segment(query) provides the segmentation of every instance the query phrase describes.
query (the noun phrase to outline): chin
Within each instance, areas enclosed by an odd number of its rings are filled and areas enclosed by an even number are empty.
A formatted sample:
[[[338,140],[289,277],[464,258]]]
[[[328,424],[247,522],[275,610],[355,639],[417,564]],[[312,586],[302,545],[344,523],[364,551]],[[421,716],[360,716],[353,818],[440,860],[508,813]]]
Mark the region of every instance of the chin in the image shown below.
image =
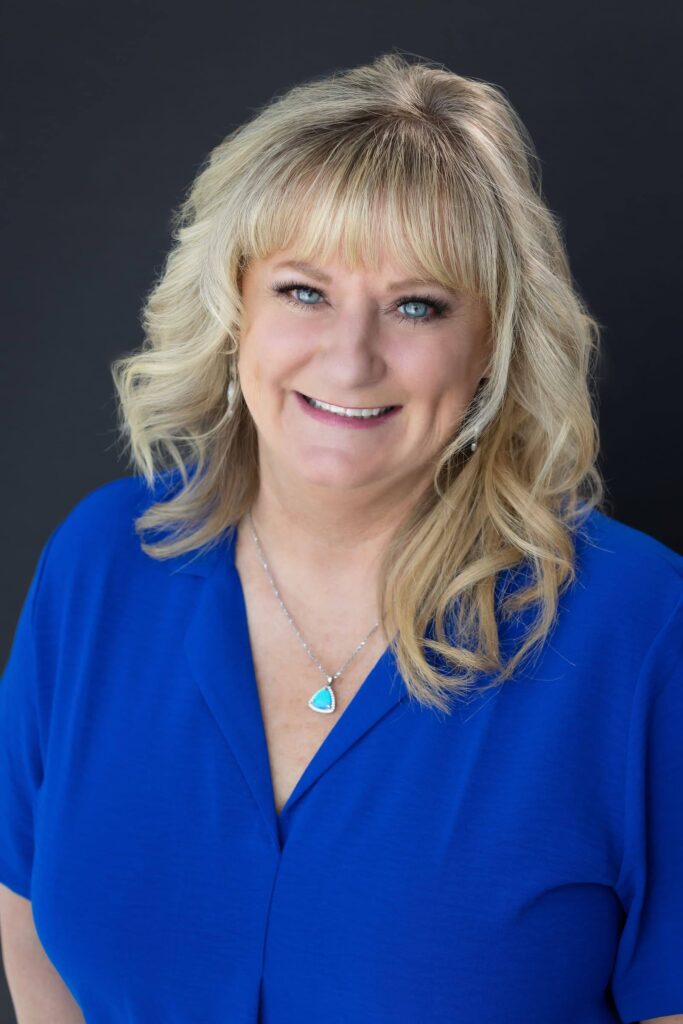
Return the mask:
[[[378,478],[377,468],[366,467],[363,471],[358,465],[354,465],[351,460],[341,460],[339,452],[331,453],[324,452],[308,460],[303,459],[293,468],[298,478],[308,484],[329,489],[338,489],[349,490],[366,486],[376,482]]]

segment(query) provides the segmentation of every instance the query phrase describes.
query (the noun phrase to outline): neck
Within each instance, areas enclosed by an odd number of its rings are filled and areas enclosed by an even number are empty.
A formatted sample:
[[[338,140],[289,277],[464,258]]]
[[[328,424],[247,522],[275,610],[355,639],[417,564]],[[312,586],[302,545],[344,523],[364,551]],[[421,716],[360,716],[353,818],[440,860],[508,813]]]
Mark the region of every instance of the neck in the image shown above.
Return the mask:
[[[402,479],[399,496],[394,491],[360,497],[360,489],[349,489],[347,493],[316,487],[314,497],[309,488],[282,488],[275,480],[262,478],[259,492],[251,510],[252,521],[269,565],[287,579],[308,580],[312,586],[332,585],[339,594],[368,594],[375,583],[380,559],[390,539],[415,498],[416,490]],[[241,528],[249,537],[249,543],[254,546],[246,516]]]

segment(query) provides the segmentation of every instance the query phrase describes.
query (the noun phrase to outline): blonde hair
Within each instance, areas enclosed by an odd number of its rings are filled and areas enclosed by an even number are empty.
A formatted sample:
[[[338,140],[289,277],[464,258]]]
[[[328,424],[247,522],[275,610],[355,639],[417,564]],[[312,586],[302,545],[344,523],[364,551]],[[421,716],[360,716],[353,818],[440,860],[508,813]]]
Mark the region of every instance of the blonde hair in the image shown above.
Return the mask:
[[[137,533],[166,527],[166,540],[140,546],[151,557],[163,560],[218,541],[249,510],[259,487],[256,427],[238,389],[237,413],[228,416],[225,395],[239,343],[242,273],[250,262],[296,244],[297,257],[312,261],[338,257],[351,266],[377,267],[382,258],[411,262],[418,272],[483,299],[490,314],[492,353],[486,377],[456,432],[436,459],[431,483],[393,537],[382,562],[377,592],[382,622],[410,696],[446,712],[451,695],[469,692],[480,673],[494,673],[492,687],[509,678],[524,658],[539,649],[556,619],[560,593],[576,579],[574,532],[604,499],[604,484],[596,466],[599,440],[590,386],[602,326],[588,313],[573,285],[559,222],[543,201],[537,157],[525,127],[499,88],[423,59],[411,61],[393,50],[364,65],[307,81],[272,99],[212,150],[173,217],[174,244],[142,310],[145,339],[140,349],[110,364],[118,397],[119,430],[132,466],[153,489],[156,474],[175,465],[183,484],[171,499],[151,504],[135,522]],[[528,606],[538,610],[518,649],[503,662],[496,614],[509,619]],[[497,583],[516,567],[527,567],[526,585],[513,588],[497,606]],[[470,455],[469,444],[478,433],[478,447]]]

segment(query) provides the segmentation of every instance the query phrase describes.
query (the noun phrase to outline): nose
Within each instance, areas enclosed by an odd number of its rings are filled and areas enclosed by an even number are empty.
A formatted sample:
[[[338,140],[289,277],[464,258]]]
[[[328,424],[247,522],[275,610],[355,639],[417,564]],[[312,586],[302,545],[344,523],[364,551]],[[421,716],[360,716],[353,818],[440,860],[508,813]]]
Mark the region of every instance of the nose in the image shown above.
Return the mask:
[[[340,311],[321,333],[318,355],[323,364],[327,380],[341,388],[350,389],[375,383],[382,378],[385,371],[385,362],[380,343],[377,315],[370,305],[357,304],[355,308]]]

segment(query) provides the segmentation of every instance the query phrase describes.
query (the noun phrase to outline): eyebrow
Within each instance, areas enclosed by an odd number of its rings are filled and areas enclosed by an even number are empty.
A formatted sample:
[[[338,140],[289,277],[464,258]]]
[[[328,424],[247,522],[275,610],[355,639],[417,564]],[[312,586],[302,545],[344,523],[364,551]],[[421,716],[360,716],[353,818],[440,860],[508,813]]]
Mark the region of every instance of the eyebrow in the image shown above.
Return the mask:
[[[290,267],[300,271],[327,284],[331,284],[332,278],[321,270],[303,261],[292,260],[280,262],[274,265],[273,270],[283,269]],[[457,292],[438,281],[426,279],[414,278],[388,283],[388,290],[395,290],[418,286],[424,286],[428,285],[442,288],[451,294],[457,296]]]

